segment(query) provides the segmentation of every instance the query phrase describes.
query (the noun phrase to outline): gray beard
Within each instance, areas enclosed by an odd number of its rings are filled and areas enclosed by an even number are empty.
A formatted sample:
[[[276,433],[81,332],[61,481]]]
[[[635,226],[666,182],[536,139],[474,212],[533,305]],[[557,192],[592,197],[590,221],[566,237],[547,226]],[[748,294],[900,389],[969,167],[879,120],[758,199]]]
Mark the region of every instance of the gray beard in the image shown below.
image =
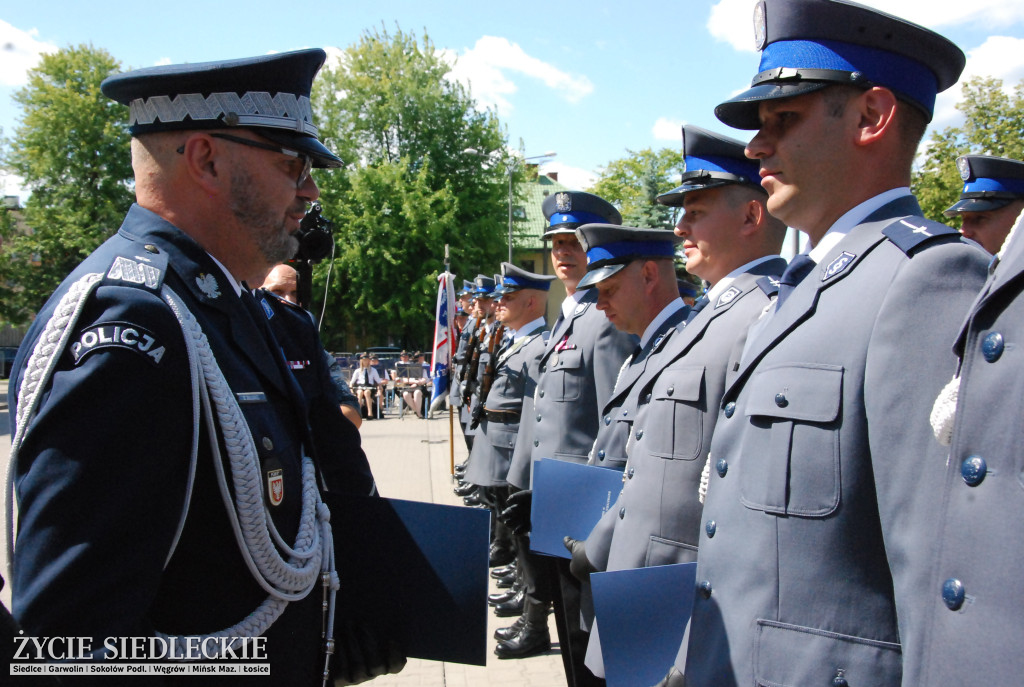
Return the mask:
[[[250,174],[243,170],[238,170],[231,176],[231,196],[230,209],[240,224],[248,230],[251,238],[268,265],[273,266],[286,261],[295,256],[299,246],[297,238],[287,232],[285,216],[275,218],[274,213],[258,194],[254,192]]]

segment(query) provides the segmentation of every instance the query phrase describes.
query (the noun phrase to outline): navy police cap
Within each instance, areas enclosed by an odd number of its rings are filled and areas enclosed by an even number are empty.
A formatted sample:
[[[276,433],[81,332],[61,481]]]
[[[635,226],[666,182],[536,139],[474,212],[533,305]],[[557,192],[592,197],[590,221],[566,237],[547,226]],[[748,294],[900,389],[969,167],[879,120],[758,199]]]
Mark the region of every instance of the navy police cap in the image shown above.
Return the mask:
[[[723,123],[738,129],[759,129],[758,105],[761,101],[796,96],[837,84],[845,84],[865,88],[879,86],[887,88],[922,111],[930,122],[936,95],[956,83],[965,65],[966,58],[959,48],[941,35],[905,20],[862,5],[844,0],[760,0],[754,8],[755,47],[761,51],[760,67],[748,90],[716,107],[715,114]]]
[[[1024,162],[1012,159],[981,155],[970,155],[957,158],[957,168],[965,183],[959,201],[943,212],[948,218],[962,212],[982,212],[1001,208],[1015,200],[1024,199]]]
[[[628,264],[636,260],[668,258],[674,258],[676,245],[684,240],[670,230],[639,228],[605,224],[588,224],[577,228],[576,234],[588,256],[587,272],[577,286],[577,290],[589,288],[621,271]]]
[[[548,239],[557,234],[573,234],[578,226],[590,223],[599,223],[620,225],[622,221],[619,211],[609,202],[594,194],[578,191],[556,192],[544,198],[541,209],[549,222],[549,227],[541,238]]]
[[[466,295],[472,295],[475,289],[475,284],[471,281],[463,280],[463,285],[461,290],[457,293],[457,297],[461,298]]]
[[[534,289],[548,291],[552,282],[556,277],[552,275],[542,275],[530,272],[504,261],[501,265],[502,274],[501,284],[497,289],[503,294],[510,293],[525,289]]]
[[[696,297],[698,293],[698,287],[690,281],[677,278],[677,286],[680,297]]]
[[[670,191],[660,195],[656,199],[660,204],[677,207],[683,205],[683,197],[688,192],[719,187],[729,184],[745,185],[766,193],[760,184],[759,163],[744,156],[745,143],[690,125],[683,125],[682,133],[685,170],[681,178],[681,185]]]
[[[474,292],[477,298],[490,298],[495,288],[495,280],[491,277],[486,276],[482,274],[478,274],[474,280],[475,288]]]
[[[110,76],[101,83],[101,90],[106,96],[129,107],[129,131],[134,136],[166,131],[249,128],[270,140],[310,156],[315,167],[341,167],[342,161],[318,140],[318,130],[313,121],[310,95],[313,79],[327,57],[321,48],[224,61],[160,66],[140,69]]]

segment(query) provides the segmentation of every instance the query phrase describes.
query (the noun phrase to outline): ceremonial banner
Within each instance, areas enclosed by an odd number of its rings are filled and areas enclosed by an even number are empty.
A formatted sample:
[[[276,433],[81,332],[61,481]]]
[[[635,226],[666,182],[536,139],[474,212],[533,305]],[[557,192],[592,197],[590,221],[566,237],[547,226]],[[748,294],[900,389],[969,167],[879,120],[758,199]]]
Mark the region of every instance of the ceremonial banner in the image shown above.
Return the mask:
[[[437,300],[431,369],[431,377],[433,381],[433,389],[430,404],[431,410],[447,395],[449,386],[449,369],[453,352],[454,332],[454,310],[456,302],[452,280],[454,275],[446,271],[438,276],[439,287]]]

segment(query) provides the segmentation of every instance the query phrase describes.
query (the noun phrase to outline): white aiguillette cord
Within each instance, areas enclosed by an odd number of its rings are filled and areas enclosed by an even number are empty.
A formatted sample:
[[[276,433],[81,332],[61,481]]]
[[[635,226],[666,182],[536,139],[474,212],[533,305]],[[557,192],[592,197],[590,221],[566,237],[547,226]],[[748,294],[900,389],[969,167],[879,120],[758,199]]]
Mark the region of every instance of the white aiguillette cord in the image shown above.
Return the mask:
[[[945,447],[951,445],[960,382],[959,369],[952,379],[942,390],[936,399],[930,417],[933,432],[938,442]],[[1022,211],[1007,236],[1002,246],[995,256],[992,271],[993,275],[1001,263],[1002,256],[1006,253],[1018,231],[1024,223],[1024,211]]]

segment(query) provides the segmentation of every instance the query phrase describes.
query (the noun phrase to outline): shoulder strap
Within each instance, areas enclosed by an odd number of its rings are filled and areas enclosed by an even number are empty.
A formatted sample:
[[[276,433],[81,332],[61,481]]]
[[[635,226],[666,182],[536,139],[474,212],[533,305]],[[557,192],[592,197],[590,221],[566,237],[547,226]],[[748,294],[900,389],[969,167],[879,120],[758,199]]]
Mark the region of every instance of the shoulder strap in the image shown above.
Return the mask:
[[[952,237],[959,238],[960,235],[958,231],[944,224],[921,217],[915,216],[907,216],[894,221],[881,230],[883,235],[910,257],[920,248],[933,243],[940,239],[947,241]]]

